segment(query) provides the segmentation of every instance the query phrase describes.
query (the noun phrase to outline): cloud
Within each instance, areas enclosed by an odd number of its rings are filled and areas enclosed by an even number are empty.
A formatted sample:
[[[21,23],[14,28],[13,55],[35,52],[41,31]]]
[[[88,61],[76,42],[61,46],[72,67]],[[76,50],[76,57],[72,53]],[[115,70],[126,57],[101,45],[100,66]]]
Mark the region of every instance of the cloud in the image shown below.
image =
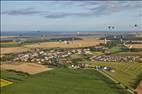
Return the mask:
[[[70,2],[72,7],[80,8],[81,9],[82,7],[82,11],[84,8],[84,12],[79,12],[81,11],[75,12],[70,13],[69,11],[65,12],[55,13],[49,14],[46,16],[44,17],[47,18],[62,18],[70,16],[77,16],[81,17],[94,16],[99,16],[111,14],[122,11],[129,10],[129,11],[131,10],[140,9],[142,7],[141,4],[142,2],[138,1],[133,2],[131,1],[109,1],[105,2],[101,1],[80,1],[82,2],[77,1],[72,3],[70,1],[69,3],[67,2],[60,3],[62,8],[65,4],[65,6],[69,6],[70,8]]]
[[[142,3],[141,1],[106,1],[108,2],[100,1],[51,1],[53,2],[45,1],[47,2],[43,2],[39,4],[37,4],[41,6],[43,10],[42,10],[36,6],[34,7],[36,8],[28,8],[15,10],[11,10],[2,12],[2,14],[13,15],[33,15],[37,14],[46,18],[62,18],[72,16],[84,17],[93,16],[100,16],[104,15],[113,14],[113,13],[122,11],[127,10],[131,10],[140,9],[142,7],[141,3]]]
[[[142,14],[138,14],[138,17],[142,17]]]
[[[84,17],[91,16],[93,15],[89,15],[93,13],[52,13],[54,14],[49,14],[43,17],[48,18],[62,18],[72,16]]]
[[[2,14],[15,15],[29,15],[38,14],[42,12],[40,11],[35,10],[32,8],[28,8],[24,9],[14,10],[6,11],[2,12]]]
[[[117,12],[128,10],[140,9],[142,7],[140,2],[136,2],[128,1],[130,2],[126,1],[109,1],[105,3],[99,2],[98,3],[96,8],[96,6],[91,8],[87,8],[94,13],[96,15],[102,15],[111,14]],[[88,6],[91,5],[93,4],[88,4]]]
[[[69,14],[65,14],[61,13],[63,14],[59,14],[55,13],[57,14],[50,14],[43,17],[48,18],[63,18],[64,17],[69,16]]]

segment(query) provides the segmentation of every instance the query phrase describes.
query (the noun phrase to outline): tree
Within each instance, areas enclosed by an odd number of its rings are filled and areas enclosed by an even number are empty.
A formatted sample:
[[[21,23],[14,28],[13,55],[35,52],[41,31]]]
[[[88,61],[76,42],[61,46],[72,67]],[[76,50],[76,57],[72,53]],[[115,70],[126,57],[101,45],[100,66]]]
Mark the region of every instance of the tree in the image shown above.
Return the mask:
[[[117,45],[119,43],[116,41],[108,41],[106,45],[106,47],[111,48]]]

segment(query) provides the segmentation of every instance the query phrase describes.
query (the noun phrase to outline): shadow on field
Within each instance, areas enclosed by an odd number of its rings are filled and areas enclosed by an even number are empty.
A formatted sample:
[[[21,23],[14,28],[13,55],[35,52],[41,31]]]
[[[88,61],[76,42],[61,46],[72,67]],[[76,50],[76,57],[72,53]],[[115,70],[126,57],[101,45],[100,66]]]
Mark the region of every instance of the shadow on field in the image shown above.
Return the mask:
[[[13,75],[9,75],[4,78],[11,81],[15,81],[13,82],[17,81],[15,82],[20,81],[24,81],[25,79],[26,78],[30,76],[28,73],[20,72],[21,71],[10,70],[6,70],[7,72],[12,74]]]
[[[25,76],[29,76],[31,75],[25,72],[18,71],[14,70],[8,70],[6,71],[13,72],[14,72],[18,74],[18,75]]]
[[[19,81],[23,81],[23,80],[18,78],[12,77],[7,77],[7,79],[12,80]]]

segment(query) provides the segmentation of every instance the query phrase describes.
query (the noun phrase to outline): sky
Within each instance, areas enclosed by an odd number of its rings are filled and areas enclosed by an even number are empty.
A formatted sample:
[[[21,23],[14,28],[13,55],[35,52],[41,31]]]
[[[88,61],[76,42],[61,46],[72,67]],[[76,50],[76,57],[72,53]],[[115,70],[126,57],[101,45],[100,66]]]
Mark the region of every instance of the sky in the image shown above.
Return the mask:
[[[1,1],[1,31],[38,31],[36,30],[45,31],[101,31],[108,30],[108,26],[115,26],[115,29],[112,31],[121,31],[126,30],[124,31],[142,30],[142,1]],[[134,27],[134,23],[138,25],[138,27]]]

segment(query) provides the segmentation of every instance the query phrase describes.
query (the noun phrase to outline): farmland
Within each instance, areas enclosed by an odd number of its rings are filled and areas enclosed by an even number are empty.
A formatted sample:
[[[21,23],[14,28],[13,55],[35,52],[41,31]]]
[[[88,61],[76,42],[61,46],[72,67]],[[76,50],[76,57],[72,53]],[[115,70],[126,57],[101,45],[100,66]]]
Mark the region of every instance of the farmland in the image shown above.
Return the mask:
[[[100,66],[108,66],[112,67],[115,71],[116,72],[105,72],[114,78],[115,79],[122,83],[130,88],[132,88],[132,86],[137,76],[141,74],[142,72],[142,64],[140,63],[130,63],[132,64],[128,63],[123,63],[109,62],[105,63],[107,62],[89,62],[90,64]]]
[[[18,71],[30,74],[35,74],[49,70],[51,70],[51,68],[48,68],[45,66],[34,63],[23,63],[19,64],[1,64],[1,69],[5,69],[10,70]]]
[[[18,53],[28,51],[28,48],[20,47],[11,47],[9,48],[1,48],[1,54],[5,54],[14,53]]]
[[[12,84],[12,82],[2,79],[0,79],[0,87],[2,87]]]
[[[15,42],[0,42],[1,47],[3,48],[14,47],[18,47],[19,45]]]
[[[142,49],[142,44],[127,44],[126,46],[129,48],[135,48]]]
[[[3,66],[1,67],[5,70],[1,70],[2,74],[1,78],[11,82],[13,82],[13,84],[6,86],[1,88],[3,94],[11,94],[12,91],[16,89],[17,90],[12,93],[15,94],[28,94],[26,93],[35,94],[39,94],[39,89],[42,94],[50,93],[48,94],[103,94],[105,89],[105,94],[130,94],[127,92],[127,88],[135,89],[133,86],[138,74],[139,76],[142,72],[142,63],[132,62],[131,63],[121,62],[115,61],[117,62],[113,62],[105,61],[107,62],[99,61],[90,61],[89,57],[94,56],[100,56],[104,55],[108,56],[110,55],[106,55],[104,50],[89,50],[93,47],[100,44],[101,42],[103,45],[104,41],[103,40],[99,40],[94,38],[92,39],[85,39],[81,40],[68,41],[68,43],[65,43],[65,41],[59,41],[41,42],[43,43],[37,42],[23,44],[19,47],[13,47],[9,46],[4,48],[1,48],[1,54],[7,54],[12,56],[14,57],[10,59],[6,59],[12,62],[24,62],[21,60],[26,60],[25,64],[22,64],[25,66],[13,66],[13,64],[2,64]],[[77,69],[77,70],[66,68],[59,68],[58,63],[68,65],[63,67],[68,67],[72,64],[84,63],[85,64],[87,63],[91,65],[91,66],[95,65],[96,66],[108,66],[112,68],[116,72],[105,71],[103,71],[114,79],[118,81],[125,86],[125,88],[120,87],[120,84],[114,82],[100,73],[94,69]],[[138,56],[142,57],[141,56],[142,51],[132,51],[126,50],[126,51],[122,49],[123,45],[115,45],[105,50],[110,52],[112,56],[120,57],[121,56],[129,56],[127,57],[134,56],[132,57]],[[42,71],[36,71],[40,68],[35,67],[30,67],[29,63],[34,63],[45,64],[45,66],[41,67],[40,70]],[[49,69],[47,68],[44,70],[46,64],[51,64],[51,66],[56,66],[53,70],[47,71]],[[17,44],[14,42],[8,42],[5,44]],[[31,49],[33,48],[44,48],[42,49]],[[93,54],[87,54],[87,52],[91,52]],[[66,61],[72,62],[68,64],[66,64],[67,62]],[[67,48],[76,48],[74,49],[65,49]],[[8,54],[10,53],[14,53],[16,55]],[[103,46],[104,49],[107,46]],[[86,47],[92,47],[90,48],[84,48]],[[62,56],[68,56],[63,58]],[[48,60],[45,60],[45,56],[46,58]],[[26,53],[21,53],[21,52],[25,52]],[[2,62],[5,63],[5,61]],[[53,49],[48,49],[51,48]]]
[[[124,56],[142,56],[142,50],[135,51],[125,50],[121,49],[124,47],[122,45],[119,45],[115,46],[107,50],[109,51],[113,54],[111,55],[115,55]],[[132,44],[135,45],[137,44]],[[140,45],[139,43],[138,45]],[[95,53],[94,52],[94,54],[95,54]]]
[[[109,79],[102,75],[96,71],[92,70],[75,70],[64,68],[55,68],[55,69],[50,71],[41,73],[39,74],[28,76],[20,75],[17,73],[15,73],[7,71],[2,71],[2,78],[9,79],[13,78],[12,80],[16,82],[15,83],[6,87],[1,88],[1,93],[4,94],[39,94],[39,89],[40,91],[40,93],[45,94],[49,93],[50,94],[90,94],[103,94],[105,90],[105,94],[130,94],[124,89],[123,89],[117,84],[113,82]],[[15,78],[19,80],[13,80]]]
[[[103,40],[91,39],[85,39],[83,40],[76,40],[72,42],[71,40],[69,43],[70,44],[66,44],[63,42],[48,42],[40,43],[36,43],[29,45],[25,45],[25,47],[34,48],[54,48],[58,47],[63,48],[73,48],[88,47],[95,46],[101,44],[99,43],[104,43],[104,41]]]
[[[1,24],[0,47],[0,94],[142,94],[142,14],[140,13],[142,8],[142,0],[129,0],[124,1],[118,0],[54,0],[44,0],[43,2],[39,0],[2,0],[1,5]],[[108,1],[107,3],[104,1]]]
[[[142,51],[137,51],[135,52],[120,52],[112,54],[115,55],[126,56],[130,55],[128,56],[142,56]]]
[[[15,37],[17,36],[1,36],[0,38],[10,38]]]

